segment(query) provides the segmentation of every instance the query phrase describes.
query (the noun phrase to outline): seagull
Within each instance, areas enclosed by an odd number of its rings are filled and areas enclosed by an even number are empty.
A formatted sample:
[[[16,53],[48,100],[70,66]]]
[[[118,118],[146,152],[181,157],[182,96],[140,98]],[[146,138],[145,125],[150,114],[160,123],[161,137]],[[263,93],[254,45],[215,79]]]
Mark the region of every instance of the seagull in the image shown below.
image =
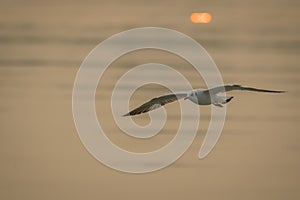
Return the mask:
[[[226,84],[226,85],[214,87],[209,89],[196,89],[189,91],[185,92],[181,92],[163,95],[152,99],[149,101],[134,109],[123,116],[131,116],[140,114],[148,112],[158,108],[166,104],[183,99],[185,100],[188,99],[194,103],[200,105],[209,105],[213,104],[215,106],[222,107],[233,99],[233,96],[230,97],[222,96],[220,94],[234,90],[241,90],[258,92],[275,93],[283,93],[287,91],[281,91],[273,90],[261,89],[233,84]]]

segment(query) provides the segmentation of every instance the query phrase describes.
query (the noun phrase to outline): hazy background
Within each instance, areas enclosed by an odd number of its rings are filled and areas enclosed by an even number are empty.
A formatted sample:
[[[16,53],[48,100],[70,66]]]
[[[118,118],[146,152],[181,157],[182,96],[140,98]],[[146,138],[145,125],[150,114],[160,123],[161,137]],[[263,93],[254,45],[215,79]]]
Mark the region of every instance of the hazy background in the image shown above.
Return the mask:
[[[36,1],[30,0],[26,1],[0,0],[0,7],[0,199],[203,199],[300,199],[300,156],[299,115],[300,69],[299,7],[300,2],[292,0],[237,0],[215,1],[204,0],[128,1],[79,1]],[[227,107],[227,118],[222,135],[213,152],[202,161],[197,158],[209,118],[209,107],[203,108],[203,115],[197,136],[193,144],[181,158],[168,168],[149,174],[135,175],[118,172],[106,167],[92,157],[81,144],[74,126],[71,107],[73,83],[81,62],[94,47],[109,36],[128,29],[142,26],[154,26],[170,28],[187,34],[203,45],[215,61],[226,83],[235,83],[270,89],[287,90],[288,93],[279,95],[242,92],[231,92],[235,97]],[[195,87],[205,87],[203,80],[197,76],[187,62],[174,55],[160,51],[149,50],[130,53],[112,64],[103,79],[96,96],[96,105],[99,119],[111,133],[109,137],[117,144],[132,151],[146,151],[156,149],[166,144],[174,135],[179,122],[177,117],[178,104],[169,105],[166,109],[171,113],[164,129],[159,135],[149,140],[134,140],[124,135],[115,125],[111,118],[110,99],[111,91],[116,80],[127,70],[139,64],[150,62],[157,62],[166,64],[182,71]],[[136,92],[136,98],[131,102],[133,106],[138,105],[148,99],[166,92],[165,88],[155,85],[149,85]],[[211,12],[213,19],[210,24],[192,24],[189,19],[191,12]],[[140,124],[146,124],[150,121],[147,115],[134,119]]]

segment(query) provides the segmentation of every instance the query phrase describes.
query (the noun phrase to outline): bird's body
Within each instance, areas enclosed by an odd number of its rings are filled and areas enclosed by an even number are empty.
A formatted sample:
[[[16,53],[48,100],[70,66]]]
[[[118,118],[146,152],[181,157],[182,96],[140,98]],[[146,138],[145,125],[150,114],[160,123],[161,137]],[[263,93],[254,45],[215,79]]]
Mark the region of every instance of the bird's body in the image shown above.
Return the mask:
[[[137,115],[143,113],[148,112],[169,103],[182,99],[188,99],[194,103],[200,105],[210,105],[212,104],[219,107],[223,107],[223,105],[229,102],[233,97],[228,97],[220,95],[220,94],[234,90],[242,90],[259,92],[278,93],[282,93],[286,91],[281,91],[261,89],[250,87],[246,87],[239,85],[223,85],[225,86],[220,86],[208,89],[197,89],[185,92],[170,94],[165,95],[154,98],[135,109],[124,115],[123,116]]]

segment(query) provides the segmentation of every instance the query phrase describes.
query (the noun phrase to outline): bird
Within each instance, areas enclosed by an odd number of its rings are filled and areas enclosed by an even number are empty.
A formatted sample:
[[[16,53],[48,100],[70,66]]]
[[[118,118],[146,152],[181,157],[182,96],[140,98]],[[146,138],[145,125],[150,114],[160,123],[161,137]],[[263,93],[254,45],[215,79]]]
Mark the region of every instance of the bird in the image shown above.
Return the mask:
[[[257,92],[274,93],[283,93],[287,91],[283,91],[262,89],[234,84],[226,84],[226,85],[214,87],[209,89],[196,89],[185,92],[181,92],[168,94],[156,97],[152,99],[138,107],[123,115],[124,116],[130,116],[137,115],[151,111],[172,102],[177,101],[182,99],[187,100],[187,99],[198,105],[211,105],[211,104],[215,106],[222,107],[233,99],[233,96],[228,97],[220,95],[220,94],[231,91],[236,90],[241,90]]]

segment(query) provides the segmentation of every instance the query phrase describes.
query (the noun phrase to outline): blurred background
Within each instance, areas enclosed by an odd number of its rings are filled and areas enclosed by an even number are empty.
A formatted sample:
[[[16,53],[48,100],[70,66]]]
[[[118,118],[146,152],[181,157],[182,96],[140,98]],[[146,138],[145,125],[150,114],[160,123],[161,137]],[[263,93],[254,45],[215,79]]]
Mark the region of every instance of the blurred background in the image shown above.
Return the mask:
[[[120,1],[84,0],[36,1],[1,0],[0,5],[0,156],[0,199],[160,199],[300,199],[300,189],[300,148],[299,123],[300,117],[298,105],[300,94],[300,65],[299,10],[300,2],[292,0],[228,0],[224,1],[186,0],[144,1],[140,0]],[[156,172],[138,175],[117,172],[103,165],[92,157],[81,144],[74,125],[72,115],[72,91],[74,79],[82,61],[97,44],[112,35],[128,29],[145,26],[156,26],[174,29],[190,36],[203,45],[217,64],[225,82],[270,89],[287,90],[286,94],[277,95],[242,92],[231,92],[235,98],[227,105],[227,117],[221,138],[211,154],[203,160],[198,160],[198,154],[209,120],[210,107],[201,108],[203,115],[195,141],[186,153],[171,166]],[[175,111],[179,106],[175,103],[165,108],[170,114],[166,125],[160,134],[149,141],[125,137],[112,121],[110,105],[110,95],[115,82],[124,72],[137,65],[150,62],[163,63],[178,69],[190,80],[193,87],[206,87],[203,81],[186,61],[170,53],[152,50],[146,50],[131,53],[122,57],[113,63],[101,81],[96,97],[97,114],[107,130],[111,130],[110,138],[117,144],[132,151],[146,151],[156,149],[164,145],[174,137],[179,121]],[[148,85],[139,89],[135,94],[138,98],[131,101],[132,108],[155,96],[165,93],[167,89],[158,85]],[[190,15],[195,12],[209,12],[212,17],[211,23],[199,24],[191,22]],[[147,114],[133,120],[140,124],[147,124],[149,119]]]

